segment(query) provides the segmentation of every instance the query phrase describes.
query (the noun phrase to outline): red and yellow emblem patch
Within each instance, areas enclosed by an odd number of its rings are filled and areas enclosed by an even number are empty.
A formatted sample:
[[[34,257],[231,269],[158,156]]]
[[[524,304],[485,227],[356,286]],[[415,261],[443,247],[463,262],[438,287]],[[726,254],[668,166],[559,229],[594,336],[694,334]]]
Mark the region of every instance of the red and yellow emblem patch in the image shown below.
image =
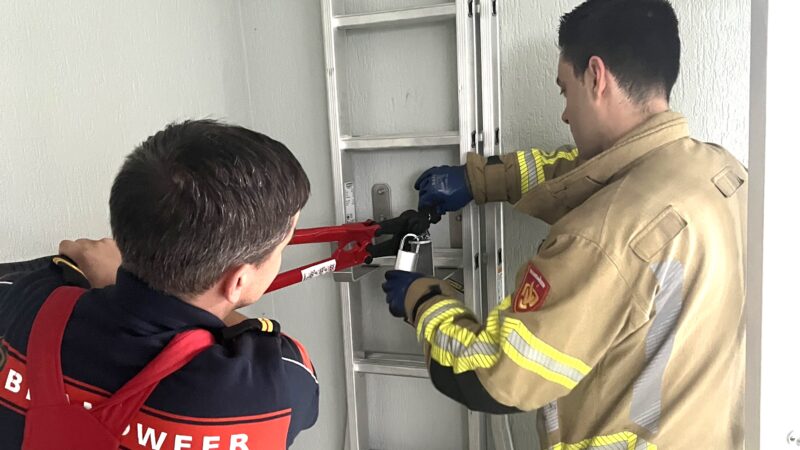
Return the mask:
[[[527,267],[523,281],[516,293],[514,298],[513,307],[513,312],[531,312],[540,309],[543,305],[550,288],[549,283],[539,270],[530,262]]]

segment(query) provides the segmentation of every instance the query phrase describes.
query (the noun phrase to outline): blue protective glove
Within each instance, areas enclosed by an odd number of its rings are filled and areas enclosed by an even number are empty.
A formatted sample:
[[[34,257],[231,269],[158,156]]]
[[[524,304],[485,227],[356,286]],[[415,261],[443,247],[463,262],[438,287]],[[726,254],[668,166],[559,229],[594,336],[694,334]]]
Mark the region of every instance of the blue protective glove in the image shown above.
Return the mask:
[[[468,184],[466,166],[438,166],[426,170],[415,182],[415,189],[419,190],[419,209],[434,207],[439,215],[449,211],[456,211],[461,209],[474,199]]]
[[[405,305],[405,300],[408,288],[416,280],[424,276],[419,273],[396,270],[391,270],[385,273],[386,282],[382,284],[382,288],[386,295],[386,301],[389,306],[390,313],[395,317],[406,318]]]

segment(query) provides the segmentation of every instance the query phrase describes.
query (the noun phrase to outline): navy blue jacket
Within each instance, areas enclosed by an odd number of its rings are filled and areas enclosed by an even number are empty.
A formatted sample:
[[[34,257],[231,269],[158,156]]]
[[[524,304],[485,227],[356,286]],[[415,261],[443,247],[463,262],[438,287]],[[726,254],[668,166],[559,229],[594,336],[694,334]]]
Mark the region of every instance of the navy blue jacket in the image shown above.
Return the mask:
[[[116,285],[101,289],[88,290],[79,300],[67,326],[62,347],[62,366],[71,403],[82,402],[88,407],[114,392],[135,375],[180,331],[203,327],[218,335],[217,343],[160,383],[126,431],[123,440],[123,448],[159,450],[196,450],[286,449],[300,432],[312,426],[317,418],[319,393],[316,375],[305,349],[296,341],[282,334],[250,330],[223,338],[224,324],[220,319],[177,298],[155,291],[126,271],[119,270]],[[0,448],[20,449],[24,427],[24,415],[29,397],[25,380],[25,357],[28,338],[35,315],[45,300],[56,287],[66,284],[63,265],[57,265],[48,259],[16,266],[22,269],[0,274]]]

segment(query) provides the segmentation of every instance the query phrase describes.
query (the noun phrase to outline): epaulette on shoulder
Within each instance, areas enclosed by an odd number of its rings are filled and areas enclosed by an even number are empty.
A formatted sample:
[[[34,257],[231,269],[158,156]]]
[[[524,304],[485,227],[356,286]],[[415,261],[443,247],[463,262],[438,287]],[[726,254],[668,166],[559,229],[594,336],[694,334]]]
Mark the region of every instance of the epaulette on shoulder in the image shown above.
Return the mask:
[[[85,274],[72,260],[65,256],[61,255],[58,255],[51,258],[51,263],[60,269],[64,281],[69,285],[81,287],[88,290],[91,286]]]
[[[250,318],[239,323],[222,329],[220,332],[221,337],[223,341],[234,339],[247,332],[259,332],[274,336],[280,335],[280,325],[277,321],[265,318]]]

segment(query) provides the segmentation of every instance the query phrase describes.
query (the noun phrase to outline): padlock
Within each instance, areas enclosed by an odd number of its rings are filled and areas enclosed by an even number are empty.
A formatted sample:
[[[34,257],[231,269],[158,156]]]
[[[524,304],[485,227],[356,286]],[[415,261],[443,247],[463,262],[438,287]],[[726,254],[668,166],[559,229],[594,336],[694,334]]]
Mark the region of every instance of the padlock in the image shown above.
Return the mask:
[[[402,238],[400,247],[396,257],[395,270],[399,270],[409,272],[415,272],[418,259],[418,254],[420,242],[419,237],[414,234],[407,234]],[[416,245],[415,251],[408,251],[404,250],[407,238],[413,238]]]

